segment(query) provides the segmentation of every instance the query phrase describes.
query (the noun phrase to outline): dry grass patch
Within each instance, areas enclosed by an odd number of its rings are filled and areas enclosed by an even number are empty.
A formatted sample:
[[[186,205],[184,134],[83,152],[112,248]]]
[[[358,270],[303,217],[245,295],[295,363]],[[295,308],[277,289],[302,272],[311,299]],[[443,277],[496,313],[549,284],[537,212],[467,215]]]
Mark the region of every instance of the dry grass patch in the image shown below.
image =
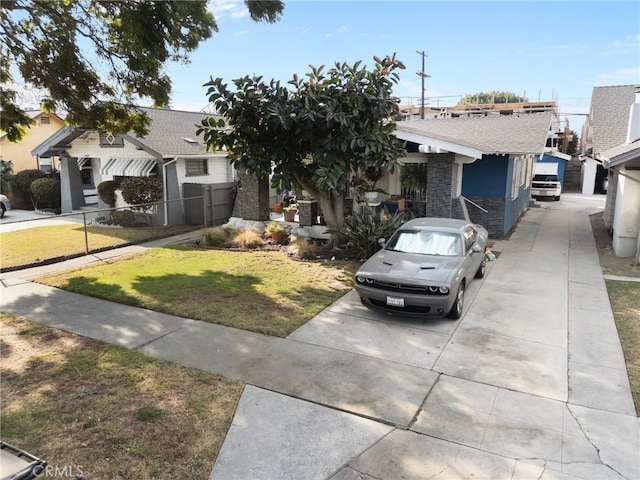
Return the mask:
[[[1,393],[2,401],[2,439],[44,459],[52,466],[72,466],[91,479],[145,479],[208,478],[234,414],[243,387],[241,383],[199,370],[180,366],[170,362],[152,359],[138,352],[88,339],[30,322],[14,316],[0,314],[2,333]]]
[[[624,282],[607,280],[606,283],[615,320],[623,350],[633,397],[637,415],[640,416],[640,282]]]

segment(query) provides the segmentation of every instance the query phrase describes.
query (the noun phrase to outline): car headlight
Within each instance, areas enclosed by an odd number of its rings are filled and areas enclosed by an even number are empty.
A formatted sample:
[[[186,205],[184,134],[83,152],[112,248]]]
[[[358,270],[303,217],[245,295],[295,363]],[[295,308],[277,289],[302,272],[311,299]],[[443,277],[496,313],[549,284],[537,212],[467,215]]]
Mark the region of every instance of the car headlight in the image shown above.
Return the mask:
[[[364,283],[366,279],[364,278],[366,277],[360,276],[356,276],[356,281],[359,283]]]
[[[439,287],[439,292],[446,295],[447,294],[449,293],[449,288],[447,287],[441,286],[443,287]]]

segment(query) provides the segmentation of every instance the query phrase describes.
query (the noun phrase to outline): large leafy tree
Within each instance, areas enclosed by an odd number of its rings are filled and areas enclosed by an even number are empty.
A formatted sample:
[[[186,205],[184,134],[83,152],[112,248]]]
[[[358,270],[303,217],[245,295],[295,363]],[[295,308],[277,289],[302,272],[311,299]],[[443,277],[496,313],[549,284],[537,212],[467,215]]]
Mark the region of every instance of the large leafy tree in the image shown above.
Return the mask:
[[[0,87],[1,127],[11,141],[19,141],[31,121],[16,104],[16,92],[12,85],[13,66],[28,85],[45,91],[48,96],[43,105],[48,111],[67,111],[67,121],[72,124],[91,126],[112,133],[120,133],[132,130],[140,134],[145,134],[148,120],[145,115],[128,106],[142,99],[151,99],[155,106],[166,106],[170,99],[171,81],[163,67],[169,61],[188,63],[188,56],[203,41],[211,37],[218,27],[213,16],[208,10],[206,0],[172,1],[108,0],[1,0],[0,5]],[[280,1],[244,0],[253,21],[277,21],[285,5]]]
[[[406,154],[402,142],[396,139],[394,118],[398,111],[398,101],[392,94],[392,87],[399,80],[397,70],[405,67],[394,55],[383,59],[374,56],[375,65],[370,71],[359,61],[352,65],[340,62],[325,72],[324,67],[312,67],[304,79],[294,75],[290,90],[276,81],[264,82],[261,77],[245,77],[234,81],[235,90],[229,89],[222,79],[212,79],[207,83],[209,100],[224,120],[206,119],[200,129],[209,148],[227,148],[232,163],[264,179],[273,172],[272,182],[276,187],[299,185],[318,200],[328,227],[341,227],[344,221],[343,204],[345,194],[350,186],[363,184],[366,170],[393,171],[398,159]]]

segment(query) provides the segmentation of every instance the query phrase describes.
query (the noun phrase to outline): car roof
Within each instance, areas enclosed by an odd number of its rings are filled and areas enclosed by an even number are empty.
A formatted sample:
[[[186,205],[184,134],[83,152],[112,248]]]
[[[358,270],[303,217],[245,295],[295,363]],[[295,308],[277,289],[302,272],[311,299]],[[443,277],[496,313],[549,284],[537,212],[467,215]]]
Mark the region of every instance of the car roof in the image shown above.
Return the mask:
[[[400,229],[436,229],[442,231],[460,233],[467,225],[473,225],[465,220],[446,218],[424,217],[426,218],[419,218],[413,219],[405,223]]]

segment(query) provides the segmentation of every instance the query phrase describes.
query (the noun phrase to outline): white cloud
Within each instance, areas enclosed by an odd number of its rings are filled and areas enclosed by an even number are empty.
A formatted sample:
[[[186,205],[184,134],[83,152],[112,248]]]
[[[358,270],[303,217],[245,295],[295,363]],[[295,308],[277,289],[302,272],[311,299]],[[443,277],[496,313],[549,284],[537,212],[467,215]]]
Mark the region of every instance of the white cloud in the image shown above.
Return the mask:
[[[209,0],[208,5],[209,10],[213,13],[214,17],[218,20],[226,16],[230,16],[233,19],[239,19],[244,17],[249,13],[243,1],[235,0]]]
[[[333,37],[337,35],[345,34],[349,32],[349,30],[347,26],[343,25],[344,26],[340,26],[336,31],[332,32],[326,34],[326,37],[329,38]]]
[[[606,72],[599,75],[599,78],[603,80],[628,81],[633,83],[637,83],[640,76],[640,65],[635,67],[621,68],[610,72]]]
[[[635,35],[627,35],[621,39],[617,39],[610,43],[607,50],[603,52],[603,56],[607,56],[622,55],[637,51],[640,49],[640,34]]]

